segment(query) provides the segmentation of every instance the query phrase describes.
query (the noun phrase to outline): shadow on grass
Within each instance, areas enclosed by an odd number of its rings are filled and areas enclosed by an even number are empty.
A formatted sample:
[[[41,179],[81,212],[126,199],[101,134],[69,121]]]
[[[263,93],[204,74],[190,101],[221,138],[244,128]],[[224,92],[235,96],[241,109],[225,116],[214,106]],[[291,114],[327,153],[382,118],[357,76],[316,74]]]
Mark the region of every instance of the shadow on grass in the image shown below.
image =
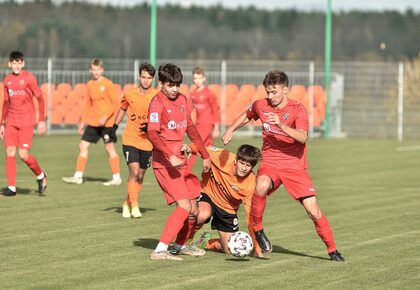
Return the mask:
[[[159,240],[152,238],[140,238],[137,240],[133,241],[133,245],[137,247],[140,247],[148,249],[154,250],[159,241]]]
[[[21,188],[17,187],[16,189],[17,195],[28,195],[32,193],[36,193],[36,195],[38,195],[43,196],[39,194],[38,193],[37,191],[25,188]],[[8,187],[4,187],[0,189],[1,192],[4,192],[7,188]]]
[[[113,211],[120,214],[122,213],[122,207],[110,207],[103,210],[106,211]],[[142,214],[143,214],[149,211],[156,211],[156,209],[154,208],[148,208],[140,207],[140,210]]]
[[[323,260],[330,260],[329,258],[317,256],[310,255],[294,251],[292,251],[276,245],[273,245],[273,253],[278,253],[283,254],[294,255],[298,256],[311,258]]]
[[[225,261],[240,262],[248,262],[251,260],[248,258],[226,258]]]
[[[104,182],[109,181],[109,179],[103,178],[91,177],[87,176],[86,178],[84,175],[83,180],[85,182]]]

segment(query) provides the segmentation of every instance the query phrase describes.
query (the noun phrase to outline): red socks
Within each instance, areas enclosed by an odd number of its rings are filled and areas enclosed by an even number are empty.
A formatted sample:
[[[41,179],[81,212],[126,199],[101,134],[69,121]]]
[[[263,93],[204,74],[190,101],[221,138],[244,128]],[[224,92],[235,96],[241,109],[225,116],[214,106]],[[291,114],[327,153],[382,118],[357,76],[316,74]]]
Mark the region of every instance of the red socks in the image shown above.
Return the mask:
[[[37,162],[37,161],[34,156],[30,155],[29,155],[27,160],[25,161],[24,161],[27,165],[34,173],[37,176],[41,174],[42,172],[42,171]]]
[[[253,227],[254,231],[260,230],[263,229],[262,221],[264,212],[266,205],[266,196],[260,196],[255,193],[257,192],[254,192],[252,199],[251,208],[251,212],[253,223]]]
[[[176,207],[176,208],[168,218],[165,224],[162,234],[159,241],[167,245],[171,242],[172,242],[183,226],[185,221],[188,217],[189,213],[188,211],[180,207]]]
[[[183,226],[177,236],[175,243],[179,245],[185,245],[190,237],[191,234],[194,230],[197,220],[195,217],[190,217],[186,219],[183,225]]]
[[[16,157],[11,157],[7,156],[6,159],[6,169],[7,185],[10,186],[16,186],[16,170],[17,172],[16,163]]]
[[[327,219],[323,214],[322,217],[318,220],[314,221],[315,227],[317,232],[319,236],[323,241],[326,245],[328,249],[328,253],[330,253],[336,250],[336,246],[334,240],[333,234],[331,228]]]

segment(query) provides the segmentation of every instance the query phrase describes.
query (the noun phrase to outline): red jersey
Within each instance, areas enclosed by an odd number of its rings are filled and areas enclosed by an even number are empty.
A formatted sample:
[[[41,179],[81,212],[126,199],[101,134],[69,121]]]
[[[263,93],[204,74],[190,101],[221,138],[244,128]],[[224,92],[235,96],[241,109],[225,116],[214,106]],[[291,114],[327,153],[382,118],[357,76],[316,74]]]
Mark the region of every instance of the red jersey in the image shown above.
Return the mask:
[[[196,125],[203,124],[210,124],[219,123],[219,109],[216,96],[206,85],[204,88],[198,91],[197,89],[190,93],[190,97],[193,105],[193,107],[196,111]]]
[[[4,98],[2,120],[3,122],[6,118],[8,123],[9,124],[20,127],[28,126],[32,126],[36,124],[36,117],[33,99],[34,95],[37,99],[39,104],[39,120],[44,122],[45,111],[44,100],[40,89],[37,83],[36,77],[28,71],[22,70],[18,76],[12,73],[6,76],[4,80]]]
[[[266,164],[270,165],[282,170],[292,169],[293,170],[306,169],[307,165],[306,158],[306,145],[299,142],[290,137],[276,125],[267,123],[267,113],[274,113],[279,116],[281,122],[295,129],[301,129],[308,132],[308,119],[305,107],[302,103],[289,99],[288,103],[283,109],[278,109],[270,105],[268,99],[261,99],[254,102],[252,106],[246,113],[248,118],[256,120],[260,119],[263,127],[262,132],[263,141],[261,165]]]
[[[177,98],[173,100],[170,99],[160,91],[152,100],[149,107],[148,128],[148,132],[152,131],[156,131],[159,133],[159,137],[163,143],[163,147],[159,146],[162,144],[154,144],[154,140],[149,138],[153,145],[153,168],[172,167],[169,158],[171,155],[175,155],[185,161],[185,158],[181,150],[185,134],[186,132],[192,141],[199,146],[200,153],[204,159],[208,158],[208,152],[206,151],[198,133],[192,132],[192,126],[196,132],[196,130],[190,115],[191,113],[188,108],[187,99],[184,95],[178,94]]]

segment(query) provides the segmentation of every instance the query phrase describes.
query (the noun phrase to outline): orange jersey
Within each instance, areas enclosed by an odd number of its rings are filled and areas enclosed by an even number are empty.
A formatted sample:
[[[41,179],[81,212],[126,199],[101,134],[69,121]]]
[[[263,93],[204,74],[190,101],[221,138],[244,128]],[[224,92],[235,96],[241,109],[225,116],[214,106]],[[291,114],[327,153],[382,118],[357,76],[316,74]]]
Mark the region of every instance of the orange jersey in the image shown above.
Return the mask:
[[[87,100],[85,112],[83,118],[83,122],[91,126],[98,127],[99,125],[99,119],[105,116],[107,117],[104,127],[112,127],[114,120],[114,114],[118,105],[118,93],[114,87],[113,83],[108,79],[102,76],[99,80],[90,80],[87,84]]]
[[[148,92],[144,94],[139,92],[139,89],[136,87],[130,89],[124,93],[124,95],[121,101],[121,108],[126,111],[128,115],[125,129],[122,136],[122,144],[132,146],[139,149],[147,151],[151,151],[153,147],[147,137],[146,133],[140,130],[144,123],[148,123],[148,110],[151,100],[160,90],[153,88]]]

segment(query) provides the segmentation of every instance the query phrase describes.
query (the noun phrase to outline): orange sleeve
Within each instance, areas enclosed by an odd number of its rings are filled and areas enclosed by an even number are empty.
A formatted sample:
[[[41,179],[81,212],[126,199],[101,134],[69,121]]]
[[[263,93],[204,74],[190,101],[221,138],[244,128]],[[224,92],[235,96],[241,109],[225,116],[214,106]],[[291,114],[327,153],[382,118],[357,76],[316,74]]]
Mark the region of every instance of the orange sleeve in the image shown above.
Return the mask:
[[[89,81],[87,84],[87,91],[86,104],[85,109],[82,120],[83,123],[88,123],[88,119],[89,115],[92,105],[91,95],[89,87]]]
[[[126,96],[125,92],[122,98],[120,103],[121,109],[123,109],[125,112],[128,108],[129,104],[126,97]]]
[[[107,95],[109,99],[109,104],[105,109],[105,113],[109,119],[112,116],[118,107],[119,103],[118,97],[118,93],[113,84],[112,81],[108,80],[107,81],[106,87],[107,93]]]

